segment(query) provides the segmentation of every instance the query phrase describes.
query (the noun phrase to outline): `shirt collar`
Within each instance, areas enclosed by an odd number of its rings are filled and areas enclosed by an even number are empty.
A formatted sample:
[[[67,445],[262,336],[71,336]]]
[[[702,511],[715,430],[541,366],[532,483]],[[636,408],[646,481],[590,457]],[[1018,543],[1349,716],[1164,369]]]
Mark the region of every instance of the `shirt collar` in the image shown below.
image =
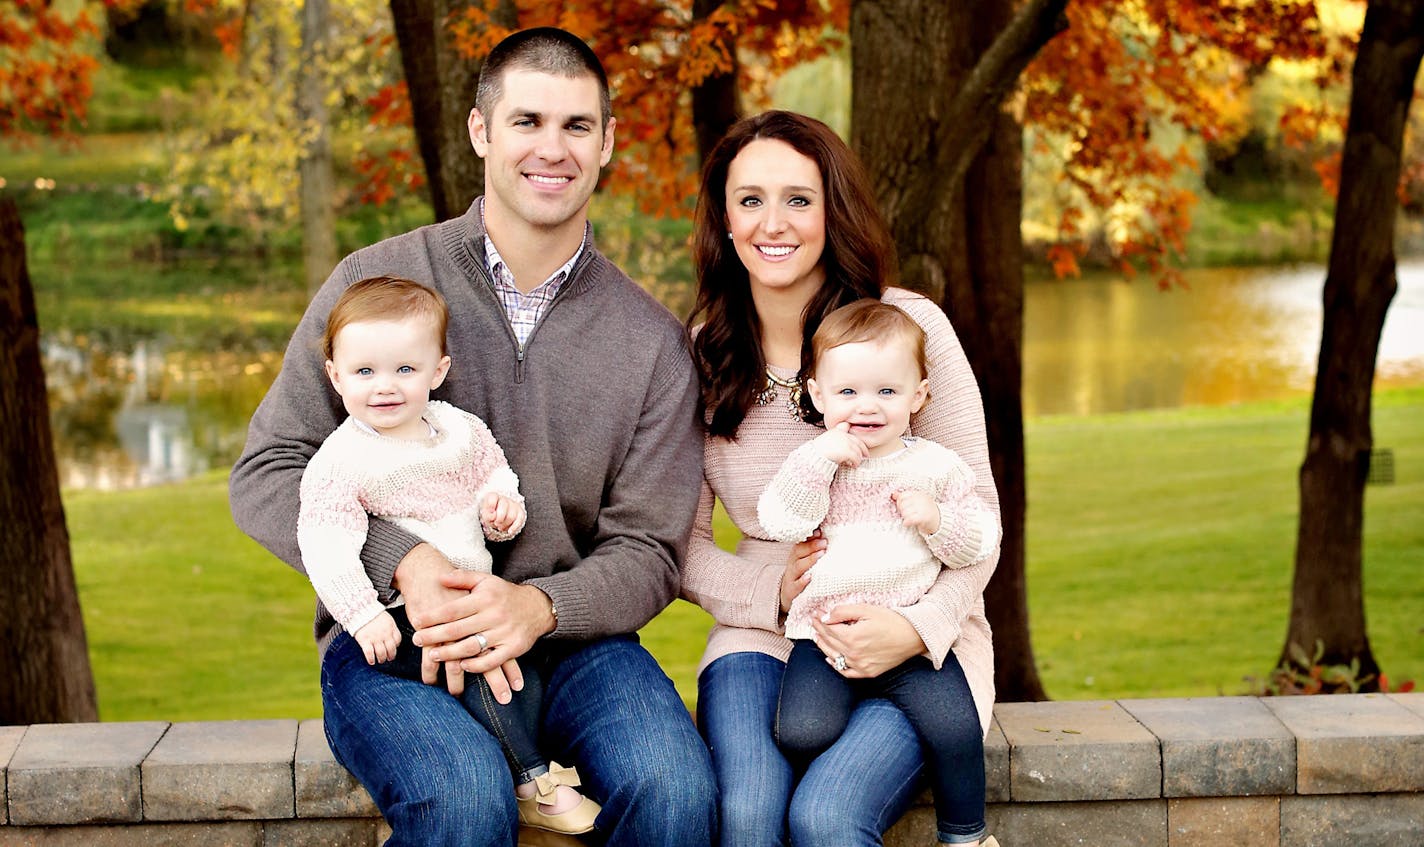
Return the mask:
[[[484,234],[484,243],[486,267],[493,282],[500,279],[499,267],[505,264],[489,234],[485,222],[485,199],[482,195],[478,201],[481,229]],[[591,223],[586,221],[582,240],[572,256],[542,283],[536,289],[569,274],[591,240]]]

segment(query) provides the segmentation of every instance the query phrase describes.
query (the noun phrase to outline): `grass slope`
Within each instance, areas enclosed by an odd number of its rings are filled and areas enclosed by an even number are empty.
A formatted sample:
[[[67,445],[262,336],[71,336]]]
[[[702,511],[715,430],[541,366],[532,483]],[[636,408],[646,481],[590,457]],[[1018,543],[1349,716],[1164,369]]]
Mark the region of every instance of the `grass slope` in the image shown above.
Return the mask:
[[[1028,575],[1035,654],[1050,695],[1059,699],[1232,694],[1243,691],[1242,676],[1266,674],[1278,655],[1286,624],[1295,535],[1296,475],[1304,442],[1308,403],[1296,402],[1031,421],[1026,432],[1029,484]],[[64,499],[104,720],[311,717],[320,714],[316,662],[309,629],[313,600],[307,582],[239,533],[227,513],[225,476],[217,474],[179,485],[121,493],[69,492]],[[1369,628],[1377,659],[1395,680],[1424,678],[1424,579],[1424,523],[1417,519],[1424,496],[1424,388],[1376,394],[1375,443],[1395,450],[1397,483],[1368,489],[1366,501],[1366,588]],[[702,611],[679,600],[643,631],[643,638],[690,703],[695,697],[695,668],[710,620]],[[735,537],[724,524],[718,538]]]

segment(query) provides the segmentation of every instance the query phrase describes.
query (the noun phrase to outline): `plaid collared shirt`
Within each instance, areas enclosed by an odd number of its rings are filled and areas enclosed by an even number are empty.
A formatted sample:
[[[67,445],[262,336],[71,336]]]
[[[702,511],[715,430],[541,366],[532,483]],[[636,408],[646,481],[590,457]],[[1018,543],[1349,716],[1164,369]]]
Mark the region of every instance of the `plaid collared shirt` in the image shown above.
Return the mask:
[[[583,240],[573,256],[559,268],[543,283],[526,294],[518,290],[512,273],[503,261],[490,237],[485,235],[485,251],[487,265],[494,290],[503,305],[512,329],[521,348],[554,300],[588,242],[591,226],[586,222]],[[484,206],[481,197],[480,208],[482,225]]]

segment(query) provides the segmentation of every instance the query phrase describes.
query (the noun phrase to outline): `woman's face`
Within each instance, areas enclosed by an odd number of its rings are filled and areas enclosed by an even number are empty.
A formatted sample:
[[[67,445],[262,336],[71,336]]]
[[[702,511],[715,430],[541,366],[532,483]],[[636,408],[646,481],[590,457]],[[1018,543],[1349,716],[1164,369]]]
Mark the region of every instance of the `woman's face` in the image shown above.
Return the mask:
[[[787,291],[806,289],[806,296],[818,289],[825,276],[821,258],[825,244],[825,212],[822,176],[815,162],[783,141],[757,138],[745,146],[730,163],[725,190],[728,226],[737,255],[747,269],[752,287]]]

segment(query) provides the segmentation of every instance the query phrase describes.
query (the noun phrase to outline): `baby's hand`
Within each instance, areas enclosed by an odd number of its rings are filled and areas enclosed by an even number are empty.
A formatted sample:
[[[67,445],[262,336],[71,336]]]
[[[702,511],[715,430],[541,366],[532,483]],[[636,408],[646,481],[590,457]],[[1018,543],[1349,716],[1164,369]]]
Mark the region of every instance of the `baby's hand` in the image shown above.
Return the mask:
[[[861,440],[850,434],[849,423],[843,422],[828,430],[813,441],[816,449],[824,458],[838,465],[850,468],[858,466],[868,455],[868,449]]]
[[[401,640],[401,635],[394,618],[387,612],[383,611],[357,630],[353,636],[362,649],[368,663],[372,665],[394,659]]]
[[[524,517],[524,507],[523,503],[505,495],[493,491],[486,495],[481,511],[481,522],[485,527],[506,533]]]
[[[941,517],[939,506],[931,496],[924,491],[907,489],[893,493],[892,497],[902,517],[902,522],[905,526],[914,528],[926,535],[933,535],[940,527]]]

